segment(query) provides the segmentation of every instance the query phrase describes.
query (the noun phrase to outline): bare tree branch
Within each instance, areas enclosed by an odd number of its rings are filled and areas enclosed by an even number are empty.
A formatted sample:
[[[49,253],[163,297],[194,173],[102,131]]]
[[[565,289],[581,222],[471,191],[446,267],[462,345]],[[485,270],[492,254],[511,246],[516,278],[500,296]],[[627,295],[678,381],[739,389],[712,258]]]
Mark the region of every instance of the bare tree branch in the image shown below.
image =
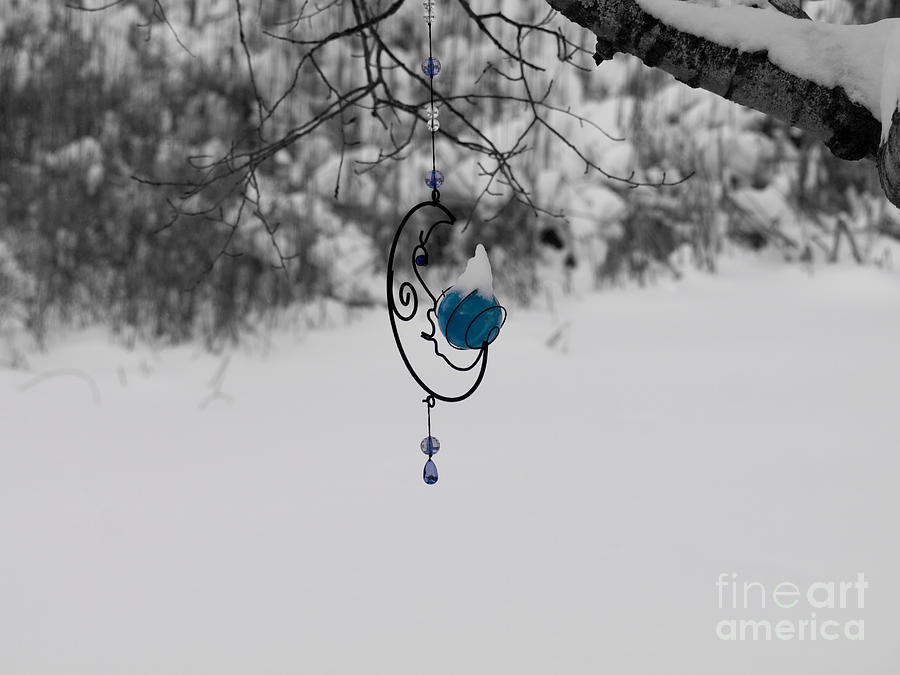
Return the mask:
[[[900,111],[894,110],[890,130],[887,140],[879,149],[876,161],[882,188],[892,203],[900,206]]]
[[[596,61],[600,63],[618,51],[635,55],[647,65],[664,70],[688,86],[703,88],[723,97],[786,121],[822,140],[837,157],[851,160],[875,156],[879,146],[880,124],[865,107],[852,101],[841,88],[828,88],[806,80],[785,71],[770,61],[766,52],[743,52],[670,27],[646,12],[633,0],[548,0],[549,4],[560,11],[569,19],[593,31],[598,37]]]

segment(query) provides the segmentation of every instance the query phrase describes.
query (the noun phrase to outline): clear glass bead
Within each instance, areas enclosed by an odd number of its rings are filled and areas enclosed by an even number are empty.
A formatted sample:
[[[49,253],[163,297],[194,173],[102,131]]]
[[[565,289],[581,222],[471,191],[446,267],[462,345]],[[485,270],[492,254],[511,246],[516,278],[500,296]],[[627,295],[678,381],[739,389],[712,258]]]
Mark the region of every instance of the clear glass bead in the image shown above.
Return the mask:
[[[443,185],[444,181],[444,175],[439,171],[434,170],[426,173],[425,182],[428,187],[432,189],[438,189]]]
[[[424,109],[424,114],[427,119],[437,119],[439,115],[440,110],[438,106],[434,106],[429,104]]]
[[[435,4],[434,0],[423,0],[423,5],[424,9],[423,16],[427,23],[432,24],[436,19]]]
[[[430,77],[436,77],[441,71],[441,63],[436,57],[427,57],[422,63],[422,69],[425,74]]]
[[[422,440],[420,447],[422,452],[430,456],[438,453],[440,449],[440,441],[436,437],[430,436]]]
[[[428,129],[433,132],[437,132],[440,128],[440,124],[439,120],[435,119],[430,119],[427,123]]]

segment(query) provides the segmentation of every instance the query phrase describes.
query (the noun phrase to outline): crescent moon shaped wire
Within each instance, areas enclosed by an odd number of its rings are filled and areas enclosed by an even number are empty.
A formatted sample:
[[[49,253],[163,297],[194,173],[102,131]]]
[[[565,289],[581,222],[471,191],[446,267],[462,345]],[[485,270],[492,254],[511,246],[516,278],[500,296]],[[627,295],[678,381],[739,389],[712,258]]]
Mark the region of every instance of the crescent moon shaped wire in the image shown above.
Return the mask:
[[[432,192],[432,199],[413,206],[403,218],[393,238],[389,254],[386,287],[388,311],[395,343],[405,366],[413,378],[432,400],[429,406],[433,405],[433,399],[449,402],[458,402],[470,397],[482,382],[487,366],[489,345],[497,335],[493,332],[480,347],[476,356],[470,364],[463,366],[457,365],[441,352],[437,337],[437,307],[446,290],[436,295],[428,286],[420,273],[418,259],[428,261],[427,245],[431,235],[438,226],[453,226],[457,220],[450,210],[440,202],[440,193],[435,188]],[[422,339],[433,344],[434,352],[451,368],[459,372],[478,371],[474,381],[464,393],[457,395],[449,395],[429,386],[412,364],[405,350],[398,328],[398,322],[408,322],[415,319],[420,309],[419,294],[413,281],[403,281],[395,291],[394,286],[397,249],[404,230],[415,214],[428,209],[435,210],[429,226],[419,231],[417,244],[414,248],[409,259],[414,277],[430,302],[424,300],[425,316],[431,326],[431,332],[421,332]],[[496,304],[488,310],[499,309],[502,313],[504,323],[506,319],[506,309]]]

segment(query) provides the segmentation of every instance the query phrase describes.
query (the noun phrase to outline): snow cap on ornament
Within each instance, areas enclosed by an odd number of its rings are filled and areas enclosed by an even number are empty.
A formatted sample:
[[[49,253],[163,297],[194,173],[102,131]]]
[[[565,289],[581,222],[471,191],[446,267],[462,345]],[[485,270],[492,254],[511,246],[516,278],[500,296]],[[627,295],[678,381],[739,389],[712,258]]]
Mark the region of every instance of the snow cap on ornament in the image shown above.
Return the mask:
[[[458,349],[481,349],[484,345],[492,343],[497,337],[505,319],[505,311],[494,296],[492,272],[485,248],[482,244],[478,244],[474,255],[468,262],[465,270],[459,277],[454,285],[443,294],[437,309],[438,326],[450,345]]]

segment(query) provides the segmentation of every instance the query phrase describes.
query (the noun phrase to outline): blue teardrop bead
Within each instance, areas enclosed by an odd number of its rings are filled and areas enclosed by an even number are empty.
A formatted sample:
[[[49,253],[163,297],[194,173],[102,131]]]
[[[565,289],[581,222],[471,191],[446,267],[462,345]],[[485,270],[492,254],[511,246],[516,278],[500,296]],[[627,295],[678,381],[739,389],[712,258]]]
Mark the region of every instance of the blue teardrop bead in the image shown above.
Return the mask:
[[[416,255],[415,261],[418,266],[426,266],[428,261],[427,257],[425,254],[421,254],[417,256]]]
[[[435,484],[438,480],[438,472],[435,464],[430,458],[424,466],[423,475],[424,482],[429,485]]]

